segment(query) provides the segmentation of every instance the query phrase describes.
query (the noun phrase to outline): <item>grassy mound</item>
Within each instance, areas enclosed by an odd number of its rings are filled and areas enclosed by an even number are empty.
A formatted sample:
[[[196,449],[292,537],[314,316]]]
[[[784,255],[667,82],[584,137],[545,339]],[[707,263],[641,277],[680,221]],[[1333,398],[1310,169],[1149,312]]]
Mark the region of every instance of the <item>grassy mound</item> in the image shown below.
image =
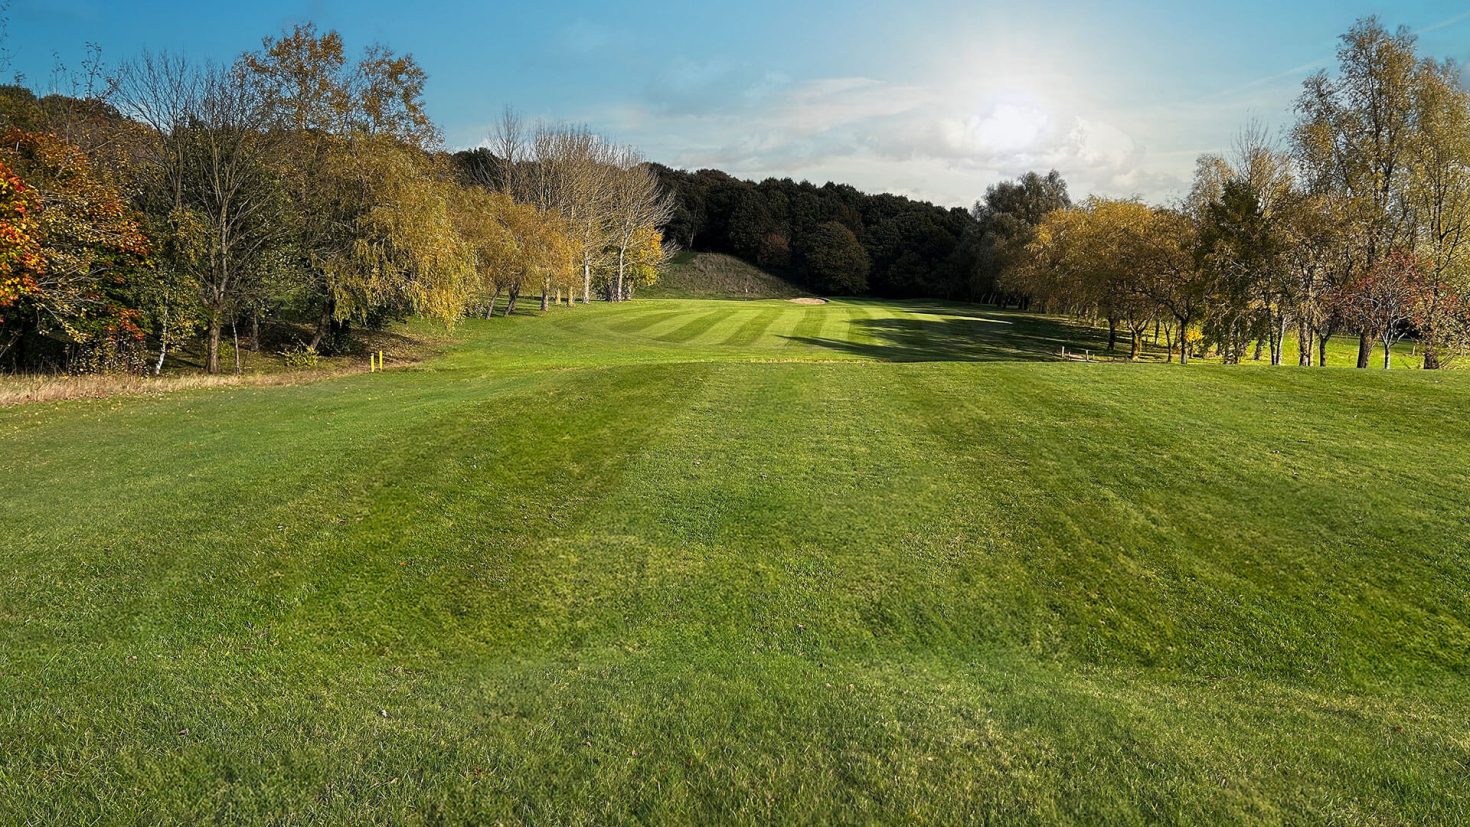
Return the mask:
[[[1463,823],[1470,794],[1470,546],[1470,461],[1470,373],[1057,362],[1056,349],[1097,348],[1097,332],[1049,319],[932,303],[653,301],[467,323],[448,352],[412,368],[287,387],[242,387],[0,408],[0,557],[1,822],[712,822]]]
[[[662,298],[750,299],[788,298],[810,295],[800,288],[779,276],[761,269],[732,256],[718,253],[702,253],[686,251],[676,256],[658,282],[639,294],[647,297]]]

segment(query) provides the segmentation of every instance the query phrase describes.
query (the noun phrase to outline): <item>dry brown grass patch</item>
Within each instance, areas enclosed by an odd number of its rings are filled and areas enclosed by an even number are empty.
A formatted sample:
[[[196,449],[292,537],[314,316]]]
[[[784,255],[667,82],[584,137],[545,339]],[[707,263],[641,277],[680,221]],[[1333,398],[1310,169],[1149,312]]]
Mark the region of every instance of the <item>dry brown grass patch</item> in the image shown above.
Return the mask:
[[[336,366],[328,368],[271,373],[227,374],[191,374],[162,376],[108,375],[61,376],[53,375],[21,375],[0,377],[0,407],[42,402],[103,398],[120,395],[154,395],[178,391],[221,387],[298,385],[367,371],[366,366]]]

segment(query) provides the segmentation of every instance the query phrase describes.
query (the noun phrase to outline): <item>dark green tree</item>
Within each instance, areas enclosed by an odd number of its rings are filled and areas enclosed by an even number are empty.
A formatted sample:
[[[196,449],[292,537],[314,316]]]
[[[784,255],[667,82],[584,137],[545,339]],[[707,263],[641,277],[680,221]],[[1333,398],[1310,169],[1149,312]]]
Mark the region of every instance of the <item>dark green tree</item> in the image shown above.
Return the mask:
[[[813,287],[818,292],[841,295],[857,295],[867,291],[870,263],[867,253],[855,235],[843,224],[832,221],[817,226],[805,240],[802,257]]]

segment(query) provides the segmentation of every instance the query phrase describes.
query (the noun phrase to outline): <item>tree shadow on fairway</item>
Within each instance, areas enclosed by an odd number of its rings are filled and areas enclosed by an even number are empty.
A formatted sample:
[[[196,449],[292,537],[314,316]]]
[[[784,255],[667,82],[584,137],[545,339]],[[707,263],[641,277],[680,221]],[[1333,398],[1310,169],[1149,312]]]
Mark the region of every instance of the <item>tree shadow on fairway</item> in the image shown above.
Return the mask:
[[[852,320],[848,338],[786,337],[793,341],[882,361],[899,362],[932,361],[1053,361],[1062,359],[1062,349],[1079,357],[1089,353],[1093,359],[1108,359],[1106,331],[1058,318],[1022,312],[983,308],[975,306],[920,303],[875,303],[870,305],[884,315]],[[1126,333],[1120,332],[1120,352],[1126,354]]]

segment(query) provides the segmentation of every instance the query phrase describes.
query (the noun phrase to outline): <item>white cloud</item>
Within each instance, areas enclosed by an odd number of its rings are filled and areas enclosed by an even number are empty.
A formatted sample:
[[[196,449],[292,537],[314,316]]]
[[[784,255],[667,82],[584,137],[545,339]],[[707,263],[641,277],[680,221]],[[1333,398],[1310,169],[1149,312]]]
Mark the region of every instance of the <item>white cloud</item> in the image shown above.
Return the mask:
[[[1168,172],[1162,158],[1154,158],[1127,125],[1036,96],[995,93],[958,94],[952,90],[859,77],[837,77],[798,82],[771,78],[741,67],[673,63],[683,81],[655,86],[647,103],[610,112],[623,138],[640,143],[651,157],[679,167],[717,167],[733,174],[756,178],[771,176],[841,181],[864,189],[900,192],[952,205],[965,205],[982,196],[988,184],[1032,170],[1060,169],[1078,197],[1092,192],[1166,199],[1179,192],[1186,183]],[[724,104],[692,106],[685,98],[691,96]]]

